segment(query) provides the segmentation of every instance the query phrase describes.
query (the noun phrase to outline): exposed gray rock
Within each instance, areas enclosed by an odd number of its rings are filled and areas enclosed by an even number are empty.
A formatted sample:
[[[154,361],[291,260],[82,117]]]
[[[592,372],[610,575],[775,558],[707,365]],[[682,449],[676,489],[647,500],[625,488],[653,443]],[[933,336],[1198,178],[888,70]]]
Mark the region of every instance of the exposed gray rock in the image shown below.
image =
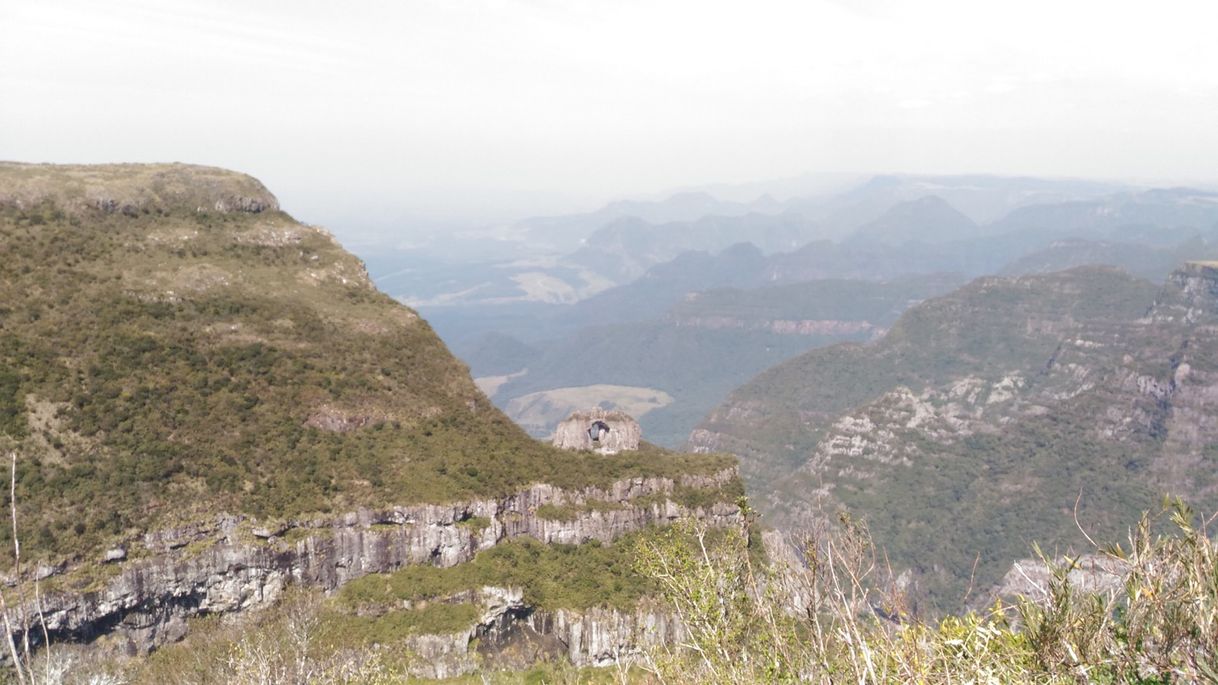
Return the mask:
[[[674,643],[686,633],[678,617],[669,607],[643,602],[629,612],[601,606],[582,610],[560,609],[549,612],[526,605],[518,588],[484,587],[477,598],[484,610],[480,620],[466,631],[442,635],[424,635],[407,638],[406,648],[414,658],[410,667],[411,675],[423,678],[448,678],[467,674],[482,668],[524,669],[539,659],[565,658],[578,667],[634,663],[651,647]]]
[[[604,454],[613,454],[623,451],[638,449],[641,436],[641,430],[637,421],[623,412],[596,408],[591,410],[574,412],[556,427],[552,441],[553,445],[562,449],[594,451]]]
[[[61,564],[44,564],[36,565],[33,572],[33,580],[41,581],[63,573],[65,569],[65,565]]]
[[[566,648],[565,654],[576,666],[604,666],[619,663],[632,663],[650,647],[674,643],[684,636],[684,627],[675,613],[670,608],[644,603],[630,611],[599,607],[582,611],[560,610],[552,612],[535,612],[529,616],[527,624],[539,633],[555,635]]]
[[[128,641],[131,653],[143,653],[183,634],[185,618],[199,614],[238,612],[272,605],[290,583],[331,591],[349,581],[371,573],[390,572],[410,563],[447,567],[470,560],[478,552],[511,537],[528,536],[547,543],[607,542],[650,525],[664,525],[689,514],[717,527],[740,523],[737,508],[725,502],[692,510],[656,496],[670,495],[677,486],[715,489],[737,478],[734,468],[701,477],[623,479],[603,488],[567,490],[540,483],[503,499],[487,499],[444,505],[422,505],[358,510],[328,519],[293,521],[274,529],[231,514],[178,529],[152,532],[142,537],[151,557],[123,562],[120,572],[96,588],[85,573],[78,582],[73,568],[55,588],[44,588],[42,616],[53,641],[87,642],[111,632]],[[547,520],[534,513],[542,505],[578,507],[592,501],[612,502],[616,509],[588,509],[568,521]],[[292,531],[293,543],[252,534],[252,529]],[[458,524],[475,516],[490,522],[483,529]],[[647,496],[647,503],[635,505],[633,500]]]
[[[1103,593],[1120,590],[1129,572],[1128,563],[1110,556],[1090,553],[1071,560],[1060,558],[1053,563],[1063,568],[1070,567],[1067,577],[1071,585],[1077,590],[1084,593]],[[1023,559],[1015,562],[1004,576],[1000,584],[981,600],[982,606],[991,604],[995,598],[1025,597],[1035,602],[1044,602],[1050,598],[1048,590],[1053,573],[1041,559]]]
[[[1212,313],[1218,306],[1218,262],[1210,261],[1196,261],[1185,263],[1168,277],[1168,286],[1150,314],[1153,319],[1170,321],[1176,320],[1194,323],[1208,313]]]
[[[442,679],[458,677],[475,671],[478,667],[475,653],[469,649],[472,629],[449,634],[433,634],[417,635],[406,638],[404,645],[405,650],[414,657],[408,667],[411,675],[418,678]]]

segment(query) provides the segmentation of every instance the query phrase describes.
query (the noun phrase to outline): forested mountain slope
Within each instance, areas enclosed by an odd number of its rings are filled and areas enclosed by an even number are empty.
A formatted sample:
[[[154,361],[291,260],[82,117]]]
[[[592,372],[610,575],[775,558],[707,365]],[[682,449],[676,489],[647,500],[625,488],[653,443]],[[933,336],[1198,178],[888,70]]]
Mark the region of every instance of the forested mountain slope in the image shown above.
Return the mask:
[[[961,281],[952,276],[924,276],[879,283],[870,281],[826,280],[780,286],[746,289],[724,288],[688,294],[662,316],[651,320],[585,327],[569,337],[546,346],[498,387],[494,399],[511,417],[538,435],[545,435],[573,408],[561,399],[573,389],[593,386],[588,401],[615,403],[629,409],[622,397],[659,398],[638,415],[645,433],[664,446],[679,446],[699,420],[735,387],[766,368],[812,348],[840,342],[868,340],[880,334],[910,305],[950,290]]]
[[[580,487],[625,476],[703,467],[684,457],[589,464],[531,440],[489,403],[423,320],[373,287],[360,263],[322,230],[295,222],[257,180],[233,172],[182,165],[55,166],[0,164],[0,404],[0,430],[18,454],[19,500],[29,552],[71,556],[155,526],[171,525],[222,510],[264,517],[283,517],[373,505],[442,502],[470,496],[500,495],[534,482]]]
[[[1218,273],[1212,265],[1190,264],[1175,272],[1162,289],[1113,269],[1091,267],[1021,278],[982,278],[947,296],[930,300],[908,311],[881,340],[871,345],[845,344],[811,351],[765,372],[737,390],[692,434],[692,446],[727,450],[740,455],[747,482],[766,513],[782,526],[802,527],[843,507],[866,519],[895,566],[917,570],[924,593],[941,606],[959,602],[971,578],[978,588],[995,581],[1033,540],[1050,549],[1080,541],[1072,512],[1078,498],[1080,517],[1098,539],[1115,539],[1125,524],[1167,492],[1185,496],[1205,510],[1218,502]]]

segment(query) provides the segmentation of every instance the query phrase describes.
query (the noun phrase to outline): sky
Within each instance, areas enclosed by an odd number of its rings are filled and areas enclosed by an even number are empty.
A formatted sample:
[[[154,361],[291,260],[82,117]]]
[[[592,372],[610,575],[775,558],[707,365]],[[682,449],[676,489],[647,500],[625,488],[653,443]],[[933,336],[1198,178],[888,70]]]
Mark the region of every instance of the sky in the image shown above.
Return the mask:
[[[397,225],[432,228],[596,207],[610,199],[708,183],[737,183],[816,172],[996,173],[1180,182],[1218,180],[1218,4],[1210,0],[1021,0],[1017,2],[970,0],[689,0],[556,0],[244,1],[6,0],[0,4],[0,159],[59,162],[182,161],[234,168],[257,176],[301,219],[329,226],[339,234],[373,239]]]

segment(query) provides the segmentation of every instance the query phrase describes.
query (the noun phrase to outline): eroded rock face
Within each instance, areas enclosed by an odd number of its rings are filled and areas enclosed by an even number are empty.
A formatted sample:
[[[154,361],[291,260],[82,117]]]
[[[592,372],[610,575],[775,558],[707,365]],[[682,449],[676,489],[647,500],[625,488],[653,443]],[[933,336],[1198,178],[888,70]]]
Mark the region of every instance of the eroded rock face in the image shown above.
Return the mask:
[[[596,451],[603,454],[613,454],[623,451],[638,449],[641,436],[641,430],[637,421],[623,412],[596,408],[585,411],[577,411],[557,426],[552,441],[553,445],[562,449]]]
[[[1205,510],[1218,499],[1218,473],[1212,466],[1218,443],[1218,264],[1185,264],[1161,289],[1111,269],[1089,268],[1014,279],[986,278],[910,310],[888,336],[873,345],[819,348],[771,369],[736,391],[689,438],[694,450],[735,453],[756,505],[773,525],[791,530],[814,529],[840,508],[870,518],[872,534],[899,571],[914,568],[927,595],[949,607],[972,585],[991,587],[1036,539],[1047,548],[1086,548],[1069,513],[1081,491],[1085,522],[1102,541],[1120,536],[1132,508],[1155,508],[1158,492],[1179,495]],[[915,543],[908,533],[913,529],[929,531]],[[948,529],[959,535],[950,539],[932,533]],[[955,553],[958,562],[941,563]]]
[[[1194,323],[1206,315],[1218,310],[1218,262],[1211,261],[1187,262],[1170,275],[1164,295],[1157,301],[1151,317],[1167,321],[1178,320]]]
[[[739,510],[728,502],[691,510],[661,497],[680,487],[715,489],[737,478],[734,468],[713,474],[675,479],[642,477],[617,481],[608,487],[565,490],[540,483],[506,498],[477,500],[453,504],[394,507],[381,510],[360,509],[331,519],[265,524],[243,517],[222,515],[212,521],[146,535],[142,544],[151,556],[106,564],[118,572],[105,581],[73,580],[84,575],[80,566],[43,585],[42,614],[52,641],[86,642],[107,634],[126,642],[126,651],[137,655],[185,635],[185,618],[199,614],[239,612],[271,605],[291,583],[331,591],[349,581],[371,573],[390,572],[410,563],[447,567],[471,560],[476,553],[511,537],[528,536],[547,543],[608,542],[649,525],[665,525],[683,516],[694,516],[716,527],[739,523]],[[547,520],[536,515],[536,509],[544,504],[577,508],[593,501],[615,503],[614,509],[589,508],[568,521]],[[632,503],[647,496],[645,505]],[[26,610],[36,616],[32,602]],[[41,628],[31,630],[41,638]]]
[[[1120,591],[1130,571],[1129,564],[1121,559],[1099,554],[1088,554],[1069,559],[1062,557],[1052,562],[1062,568],[1069,568],[1067,579],[1075,590],[1087,594]],[[1049,588],[1052,581],[1052,571],[1043,560],[1029,558],[1014,562],[999,584],[979,601],[974,608],[981,608],[992,604],[995,598],[1024,597],[1034,602],[1048,602],[1051,598]]]
[[[542,610],[526,605],[521,589],[484,587],[477,598],[484,610],[478,622],[465,631],[442,635],[424,635],[408,638],[406,647],[415,658],[409,666],[412,676],[423,678],[447,678],[460,676],[482,669],[524,669],[540,660],[565,658],[578,667],[635,663],[650,648],[679,641],[686,633],[678,616],[669,607],[645,601],[631,610],[600,607],[577,610],[568,609]]]

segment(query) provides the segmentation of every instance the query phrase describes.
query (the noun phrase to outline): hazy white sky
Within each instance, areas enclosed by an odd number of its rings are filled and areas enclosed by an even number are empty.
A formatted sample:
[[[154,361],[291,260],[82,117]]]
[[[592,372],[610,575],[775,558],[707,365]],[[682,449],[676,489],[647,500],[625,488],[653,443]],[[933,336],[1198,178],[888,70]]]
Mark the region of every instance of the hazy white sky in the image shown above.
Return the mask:
[[[297,217],[326,223],[409,213],[470,219],[543,212],[682,185],[771,178],[813,171],[985,172],[1213,181],[1218,175],[1218,1],[1032,0],[993,2],[978,0],[524,1],[403,0],[398,2],[5,0],[0,5],[0,158],[28,161],[191,161],[239,169],[261,177]]]

